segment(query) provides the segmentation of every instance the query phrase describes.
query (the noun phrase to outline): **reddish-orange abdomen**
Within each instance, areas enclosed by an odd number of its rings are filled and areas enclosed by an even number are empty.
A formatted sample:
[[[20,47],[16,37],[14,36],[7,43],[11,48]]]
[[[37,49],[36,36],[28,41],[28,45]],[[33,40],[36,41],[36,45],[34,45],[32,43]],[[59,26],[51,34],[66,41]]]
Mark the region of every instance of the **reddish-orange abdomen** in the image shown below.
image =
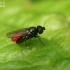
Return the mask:
[[[15,42],[21,37],[19,36],[17,37],[12,37],[12,41]]]

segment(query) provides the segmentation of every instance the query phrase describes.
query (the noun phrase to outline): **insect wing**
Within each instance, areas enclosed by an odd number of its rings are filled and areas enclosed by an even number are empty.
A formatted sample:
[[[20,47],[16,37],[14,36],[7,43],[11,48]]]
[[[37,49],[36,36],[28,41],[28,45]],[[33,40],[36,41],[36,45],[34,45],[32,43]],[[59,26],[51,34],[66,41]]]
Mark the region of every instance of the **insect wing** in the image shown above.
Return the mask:
[[[27,29],[28,28],[24,28],[22,29],[10,32],[6,34],[8,38],[21,36],[25,34]]]

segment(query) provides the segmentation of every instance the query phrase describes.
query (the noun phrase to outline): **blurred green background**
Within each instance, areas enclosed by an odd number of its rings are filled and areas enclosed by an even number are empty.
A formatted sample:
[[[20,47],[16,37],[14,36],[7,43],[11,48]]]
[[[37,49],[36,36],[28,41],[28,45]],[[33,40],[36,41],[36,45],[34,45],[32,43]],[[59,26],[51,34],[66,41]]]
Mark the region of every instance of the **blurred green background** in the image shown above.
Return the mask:
[[[0,70],[70,70],[70,1],[68,0],[0,0]],[[37,39],[32,39],[32,41],[28,40],[27,42],[20,45],[16,45],[18,44],[12,42],[11,39],[10,39],[6,37],[6,33],[10,32],[11,31],[15,30],[32,26],[38,26],[36,25],[40,25],[45,27],[46,29],[42,35],[40,35],[42,40],[45,44],[45,46]],[[31,48],[32,46],[32,50]]]

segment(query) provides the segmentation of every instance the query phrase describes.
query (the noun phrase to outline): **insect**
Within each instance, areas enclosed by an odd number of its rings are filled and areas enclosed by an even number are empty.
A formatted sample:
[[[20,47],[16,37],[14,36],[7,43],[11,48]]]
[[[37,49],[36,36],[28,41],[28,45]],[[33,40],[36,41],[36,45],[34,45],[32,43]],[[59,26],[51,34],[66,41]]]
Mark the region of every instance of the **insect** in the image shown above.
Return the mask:
[[[39,41],[40,39],[41,38],[37,35],[40,34],[42,34],[45,29],[46,28],[39,25],[37,27],[31,26],[33,27],[24,28],[10,32],[6,34],[9,39],[10,37],[12,41],[17,43],[18,44],[19,44],[25,41],[34,37],[37,38],[39,38]],[[42,42],[42,41],[41,40],[41,42]]]

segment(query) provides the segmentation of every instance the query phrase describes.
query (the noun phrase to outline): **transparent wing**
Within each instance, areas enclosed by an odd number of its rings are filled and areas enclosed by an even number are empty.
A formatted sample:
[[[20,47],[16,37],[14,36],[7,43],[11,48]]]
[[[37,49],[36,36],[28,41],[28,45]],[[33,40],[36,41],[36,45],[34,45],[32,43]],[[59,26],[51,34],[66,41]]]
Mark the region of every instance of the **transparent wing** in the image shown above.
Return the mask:
[[[6,34],[8,38],[14,37],[21,36],[25,34],[26,34],[26,32],[27,28],[23,28],[23,29],[16,30],[8,33]]]

